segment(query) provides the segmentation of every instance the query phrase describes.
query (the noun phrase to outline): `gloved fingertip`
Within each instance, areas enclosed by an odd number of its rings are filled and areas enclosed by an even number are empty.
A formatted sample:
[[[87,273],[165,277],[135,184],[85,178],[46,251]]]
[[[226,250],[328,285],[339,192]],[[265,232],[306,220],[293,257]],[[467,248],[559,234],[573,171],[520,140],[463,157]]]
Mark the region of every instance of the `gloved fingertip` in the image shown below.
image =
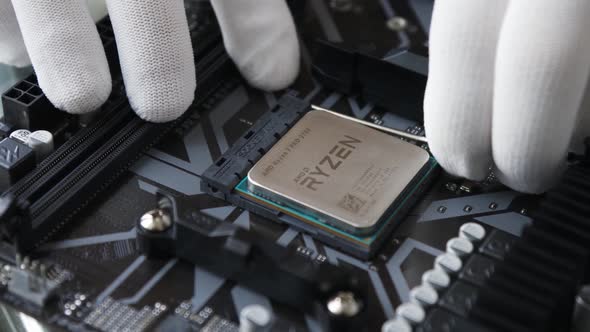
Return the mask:
[[[80,114],[94,111],[98,108],[107,100],[112,88],[112,82],[106,57],[100,37],[84,3],[78,0],[64,0],[60,1],[42,0],[12,1],[25,46],[36,73],[39,85],[47,97],[57,108],[73,114]]]
[[[501,167],[494,171],[497,177],[503,184],[516,191],[531,194],[540,194],[545,192],[550,188],[557,183],[564,169],[565,164],[560,165],[564,167],[546,167],[546,168],[530,165],[525,165],[528,163],[523,163],[523,166],[514,166],[510,169],[506,169],[506,167]]]
[[[103,105],[107,100],[112,90],[112,83],[110,79],[110,75],[101,80],[95,78],[86,80],[83,77],[75,81],[71,81],[65,79],[58,85],[45,84],[43,77],[38,77],[40,86],[49,100],[56,108],[71,114],[82,114],[95,111]]]
[[[215,0],[211,2],[221,28],[225,47],[228,53],[242,74],[252,86],[268,91],[272,91],[287,88],[297,77],[300,66],[300,51],[297,33],[291,12],[284,0],[262,0],[250,2],[227,0]]]
[[[254,57],[246,61],[240,63],[236,62],[241,73],[252,86],[265,91],[274,91],[284,89],[293,83],[298,75],[300,67],[300,57],[298,43],[278,50],[260,50],[260,57]]]
[[[437,161],[445,171],[451,175],[475,181],[482,181],[488,176],[490,172],[489,168],[491,164],[491,160],[487,156],[481,155],[482,156],[465,154],[449,154],[446,149],[443,148],[441,152],[438,148],[432,149],[431,147],[431,151]]]
[[[194,92],[196,88],[196,82],[193,82],[193,87],[182,91],[163,91],[159,94],[154,94],[146,93],[137,95],[129,96],[129,100],[132,108],[139,117],[148,122],[161,123],[172,121],[180,117],[191,105],[194,99]],[[143,91],[150,91],[150,89],[146,89]]]
[[[563,147],[551,146],[551,143],[542,144],[538,139],[529,141],[508,141],[502,142],[496,138],[494,147],[493,156],[495,163],[495,173],[498,179],[504,184],[514,190],[521,192],[533,194],[539,194],[544,192],[556,183],[567,166],[566,160],[567,154],[567,144],[563,144]]]
[[[453,96],[462,95],[464,89],[446,89],[444,85],[437,80],[429,80],[425,95],[424,104],[424,124],[429,144],[429,148],[435,158],[445,171],[452,175],[475,181],[485,180],[489,173],[489,169],[492,164],[492,154],[490,138],[489,109],[486,108],[486,104],[478,105],[479,101],[485,99],[484,89],[479,89],[480,93],[472,94],[482,98],[453,98]],[[479,113],[468,111],[478,109]]]
[[[171,121],[181,116],[190,106],[195,96],[196,78],[194,55],[183,0],[160,1],[156,0],[132,0],[124,1],[112,0],[107,2],[109,13],[116,39],[120,63],[126,91],[130,104],[138,116],[147,121],[160,123]]]
[[[173,121],[180,117],[187,110],[191,103],[191,102],[182,105],[176,105],[169,107],[165,109],[156,109],[147,104],[143,104],[132,106],[133,109],[138,116],[142,119],[149,122],[158,123],[163,123]]]

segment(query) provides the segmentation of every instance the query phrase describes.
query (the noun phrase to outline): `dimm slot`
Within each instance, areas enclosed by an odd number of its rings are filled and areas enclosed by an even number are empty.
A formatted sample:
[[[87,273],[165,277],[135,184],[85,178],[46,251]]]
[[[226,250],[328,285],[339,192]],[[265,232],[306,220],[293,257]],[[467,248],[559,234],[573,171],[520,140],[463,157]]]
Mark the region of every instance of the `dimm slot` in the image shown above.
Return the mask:
[[[45,160],[32,172],[12,186],[8,191],[21,199],[33,202],[47,190],[55,184],[70,171],[72,165],[76,165],[82,160],[95,151],[109,136],[113,132],[118,129],[125,120],[131,117],[131,113],[123,112],[121,105],[117,105],[107,114],[87,128],[83,128]]]
[[[80,129],[76,134],[36,167],[36,169],[5,191],[32,204],[38,199],[43,196],[46,191],[56,184],[85,157],[91,154],[102,145],[107,138],[124,123],[133,116],[133,112],[126,106],[126,98],[116,93],[112,93],[111,100],[107,101],[108,111],[99,119],[88,127]],[[223,53],[223,47],[220,41],[222,37],[217,26],[212,23],[200,28],[202,32],[193,40],[198,46],[195,52],[196,72],[205,71],[210,62]],[[113,86],[113,92],[118,87]]]
[[[101,148],[84,161],[32,205],[30,211],[32,222],[30,230],[22,240],[17,240],[17,245],[20,251],[29,251],[45,241],[94,199],[101,192],[131,166],[134,161],[141,156],[141,152],[145,151],[154,145],[167,133],[192,115],[192,111],[224,82],[215,78],[215,76],[223,77],[223,68],[233,68],[229,59],[225,53],[219,53],[214,56],[207,57],[214,61],[205,66],[199,66],[204,71],[198,74],[203,83],[199,85],[198,93],[200,97],[193,103],[193,107],[179,119],[171,123],[165,124],[148,123],[136,117],[115,135],[110,138]]]
[[[215,23],[202,28],[193,41],[198,47],[195,51],[195,58],[198,83],[197,96],[190,109],[179,119],[170,123],[160,124],[148,123],[135,116],[125,98],[115,92],[103,108],[104,115],[87,127],[80,130],[34,170],[10,188],[4,193],[13,195],[20,201],[27,201],[30,207],[28,211],[30,219],[22,221],[15,234],[15,242],[19,251],[29,251],[45,241],[66,224],[72,217],[86,206],[103,190],[122,174],[140,157],[142,152],[153,146],[166,134],[192,116],[196,108],[210,97],[217,88],[224,84],[225,78],[237,76],[221,42],[221,35]]]

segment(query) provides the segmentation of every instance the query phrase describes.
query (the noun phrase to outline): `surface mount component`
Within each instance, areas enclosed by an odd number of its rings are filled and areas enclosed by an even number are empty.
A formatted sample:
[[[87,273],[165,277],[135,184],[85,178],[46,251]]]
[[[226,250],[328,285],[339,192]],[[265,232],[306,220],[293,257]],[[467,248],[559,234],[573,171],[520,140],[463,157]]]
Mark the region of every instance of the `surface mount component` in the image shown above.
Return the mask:
[[[398,205],[403,198],[403,193],[414,180],[415,176],[429,163],[430,156],[427,151],[415,145],[325,111],[314,111],[308,113],[282,138],[272,147],[248,173],[248,190],[254,194],[270,200],[282,206],[294,208],[316,218],[320,221],[356,235],[370,235],[389,216],[387,212]]]

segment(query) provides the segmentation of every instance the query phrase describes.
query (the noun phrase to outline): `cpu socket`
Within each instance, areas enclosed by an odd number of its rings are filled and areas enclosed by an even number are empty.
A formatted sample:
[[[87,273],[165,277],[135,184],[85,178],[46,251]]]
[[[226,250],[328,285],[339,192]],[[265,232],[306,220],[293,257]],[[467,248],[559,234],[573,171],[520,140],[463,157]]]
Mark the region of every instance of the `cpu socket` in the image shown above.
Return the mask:
[[[290,216],[313,227],[324,231],[370,253],[374,244],[400,222],[429,177],[436,168],[437,164],[428,151],[414,144],[327,111],[317,110],[306,113],[268,152],[249,170],[247,176],[234,188],[241,197]]]

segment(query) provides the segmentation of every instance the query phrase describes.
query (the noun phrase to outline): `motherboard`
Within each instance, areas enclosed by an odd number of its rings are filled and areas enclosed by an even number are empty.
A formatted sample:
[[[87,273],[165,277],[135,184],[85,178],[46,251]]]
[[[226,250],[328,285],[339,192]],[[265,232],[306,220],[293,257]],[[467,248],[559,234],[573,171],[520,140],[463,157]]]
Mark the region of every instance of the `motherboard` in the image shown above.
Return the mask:
[[[292,1],[290,5],[300,36],[303,68],[296,82],[287,90],[269,94],[247,86],[225,53],[216,20],[207,1],[185,1],[195,52],[199,85],[195,102],[180,119],[166,124],[148,124],[135,116],[127,103],[120,73],[114,72],[113,94],[97,116],[91,119],[62,114],[47,102],[32,73],[3,94],[4,122],[0,125],[2,158],[0,180],[4,194],[0,202],[0,293],[2,330],[143,331],[569,331],[576,292],[588,274],[588,224],[584,222],[590,186],[586,156],[576,156],[562,184],[544,196],[522,195],[498,183],[492,172],[484,182],[474,182],[449,176],[429,157],[422,124],[421,104],[428,65],[428,34],[433,0],[324,0]],[[306,114],[317,114],[314,106],[393,134],[426,156],[399,194],[403,198],[374,238],[313,225],[317,218],[304,217],[271,200],[247,200],[254,196],[244,184],[249,171]],[[107,17],[97,24],[112,69],[118,66],[115,40]],[[48,130],[54,138],[49,153],[42,135],[39,145],[24,145],[15,153],[20,128],[35,133]],[[348,197],[347,206],[360,206],[359,198]]]

